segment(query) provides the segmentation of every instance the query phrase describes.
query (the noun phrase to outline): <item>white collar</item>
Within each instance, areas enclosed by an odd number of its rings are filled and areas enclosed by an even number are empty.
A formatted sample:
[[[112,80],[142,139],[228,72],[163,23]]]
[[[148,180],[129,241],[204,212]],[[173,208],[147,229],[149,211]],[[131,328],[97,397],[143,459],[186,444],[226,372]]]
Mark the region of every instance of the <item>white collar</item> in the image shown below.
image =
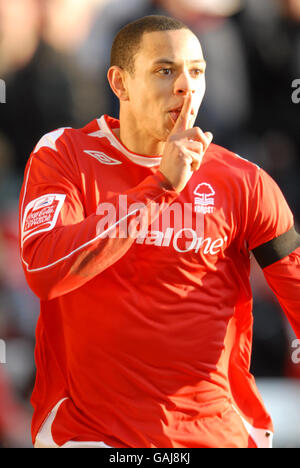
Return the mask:
[[[135,164],[146,167],[151,167],[158,166],[161,161],[161,157],[147,157],[134,153],[130,151],[118,140],[109,126],[106,121],[104,115],[97,119],[98,127],[99,125],[99,130],[95,132],[89,134],[89,136],[92,136],[101,138],[106,137],[110,142],[112,146],[113,146]]]

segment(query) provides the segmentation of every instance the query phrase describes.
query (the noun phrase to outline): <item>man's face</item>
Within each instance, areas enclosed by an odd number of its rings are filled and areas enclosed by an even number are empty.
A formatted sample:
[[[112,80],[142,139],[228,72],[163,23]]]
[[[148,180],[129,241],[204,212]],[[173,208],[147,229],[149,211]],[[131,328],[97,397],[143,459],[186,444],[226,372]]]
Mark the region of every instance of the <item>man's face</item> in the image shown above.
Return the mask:
[[[126,103],[126,118],[130,120],[135,132],[145,138],[150,138],[155,141],[165,141],[173,127],[183,105],[184,99],[188,93],[192,93],[192,112],[190,126],[193,125],[205,92],[205,62],[200,44],[196,36],[187,29],[169,31],[145,33],[138,52],[135,57],[134,73],[131,75],[127,73],[127,87],[129,99]]]

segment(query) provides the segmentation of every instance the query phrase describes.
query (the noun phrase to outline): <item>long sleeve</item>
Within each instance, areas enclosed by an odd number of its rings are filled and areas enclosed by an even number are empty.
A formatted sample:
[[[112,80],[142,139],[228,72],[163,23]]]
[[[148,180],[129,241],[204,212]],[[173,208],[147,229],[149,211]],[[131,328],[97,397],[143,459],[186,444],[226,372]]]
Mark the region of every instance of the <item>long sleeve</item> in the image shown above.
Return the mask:
[[[119,195],[112,197],[107,204],[99,205],[93,214],[86,215],[85,196],[80,185],[76,167],[76,161],[64,153],[63,144],[56,145],[60,151],[55,151],[48,148],[41,148],[31,156],[26,172],[20,198],[20,245],[23,267],[28,284],[38,297],[44,300],[56,298],[78,288],[116,262],[128,251],[134,241],[134,235],[128,235],[128,227],[138,225],[143,221],[143,228],[147,228],[149,223],[179,195],[164,185],[166,182],[162,174],[158,172],[145,178],[141,183]],[[126,196],[127,212],[120,205]]]
[[[295,228],[293,215],[280,189],[273,179],[264,171],[259,168],[257,183],[252,185],[253,189],[248,198],[249,204],[246,227],[246,243],[258,262],[271,289],[275,294],[282,308],[298,337],[300,336],[300,238]],[[273,424],[257,388],[254,377],[250,372],[251,356],[251,346],[253,333],[252,316],[243,312],[237,321],[239,332],[231,355],[229,373],[232,394],[237,407],[244,418],[250,429],[250,434],[259,447],[270,447],[274,430]],[[249,341],[244,340],[248,334]],[[251,425],[256,429],[251,431]],[[257,428],[266,428],[263,430]]]
[[[300,247],[286,257],[263,269],[264,275],[270,287],[275,294],[293,329],[298,338],[300,338]]]
[[[253,193],[252,211],[249,221],[248,229],[249,235],[247,240],[250,248],[263,271],[266,279],[270,287],[275,294],[281,306],[298,336],[300,336],[300,248],[300,236],[295,229],[293,215],[280,189],[273,179],[264,171],[260,169],[258,182]]]

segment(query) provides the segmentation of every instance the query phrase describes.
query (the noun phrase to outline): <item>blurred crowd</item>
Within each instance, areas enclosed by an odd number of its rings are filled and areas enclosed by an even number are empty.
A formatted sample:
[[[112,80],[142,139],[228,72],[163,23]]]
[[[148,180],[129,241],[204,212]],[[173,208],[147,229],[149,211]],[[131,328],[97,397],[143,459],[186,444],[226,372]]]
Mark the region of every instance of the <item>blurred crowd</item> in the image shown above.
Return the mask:
[[[0,364],[0,447],[31,447],[30,434],[31,409],[29,400],[35,376],[33,352],[35,325],[39,312],[39,303],[25,282],[19,258],[18,243],[18,198],[26,162],[35,145],[43,134],[63,126],[80,127],[104,113],[118,117],[118,104],[108,86],[106,76],[112,40],[117,31],[127,22],[148,14],[165,14],[179,18],[189,25],[201,41],[207,62],[207,93],[198,116],[197,125],[214,133],[214,142],[224,146],[266,169],[278,183],[295,215],[298,228],[300,219],[300,136],[299,127],[300,105],[292,101],[292,81],[300,77],[300,0],[52,0],[0,0],[0,77],[6,84],[6,102],[0,104],[0,338],[6,343],[6,364]],[[295,337],[274,296],[266,286],[262,272],[252,260],[252,282],[254,297],[254,333],[252,371],[256,377],[300,378],[300,366],[291,362],[291,342]]]

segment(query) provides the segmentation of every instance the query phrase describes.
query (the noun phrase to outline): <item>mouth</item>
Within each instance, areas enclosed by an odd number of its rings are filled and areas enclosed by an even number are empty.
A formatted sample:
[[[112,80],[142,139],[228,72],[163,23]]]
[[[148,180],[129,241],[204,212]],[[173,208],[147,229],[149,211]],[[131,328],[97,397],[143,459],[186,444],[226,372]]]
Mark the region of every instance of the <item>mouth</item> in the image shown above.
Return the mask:
[[[168,113],[173,123],[175,124],[181,112],[183,106],[179,106],[179,107],[169,110]],[[191,116],[195,115],[194,114],[194,109],[192,109],[190,115]]]

